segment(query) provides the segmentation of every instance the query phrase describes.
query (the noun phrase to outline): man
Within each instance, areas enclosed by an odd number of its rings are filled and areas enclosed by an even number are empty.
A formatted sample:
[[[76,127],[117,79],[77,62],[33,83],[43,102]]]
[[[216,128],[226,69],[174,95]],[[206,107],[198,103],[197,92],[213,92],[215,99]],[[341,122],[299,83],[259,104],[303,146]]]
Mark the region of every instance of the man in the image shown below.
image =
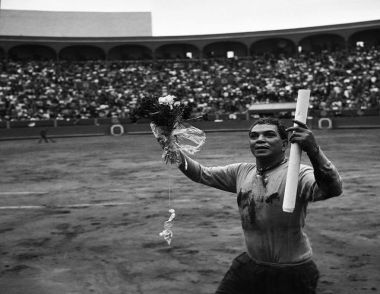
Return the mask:
[[[49,143],[49,139],[52,143],[56,143],[54,142],[56,141],[51,138],[47,136],[47,129],[42,129],[40,132],[40,138],[38,142],[39,143],[41,143],[43,141],[47,143]]]
[[[236,294],[260,293],[284,294],[293,293],[307,294],[315,293],[319,274],[318,270],[312,259],[312,251],[309,240],[303,230],[308,202],[323,200],[340,195],[342,191],[341,179],[335,167],[327,158],[319,147],[312,132],[302,123],[295,121],[297,126],[286,129],[277,119],[265,118],[255,122],[249,130],[250,149],[256,160],[256,164],[252,163],[239,163],[218,167],[205,167],[181,153],[182,161],[179,167],[182,172],[193,181],[197,182],[229,192],[237,193],[237,199],[247,251],[236,257],[217,290],[216,294]],[[290,143],[298,143],[307,154],[313,167],[301,165],[299,175],[299,180],[294,213],[283,212],[282,207],[288,163],[285,154],[288,144],[288,132],[292,133],[289,138]]]

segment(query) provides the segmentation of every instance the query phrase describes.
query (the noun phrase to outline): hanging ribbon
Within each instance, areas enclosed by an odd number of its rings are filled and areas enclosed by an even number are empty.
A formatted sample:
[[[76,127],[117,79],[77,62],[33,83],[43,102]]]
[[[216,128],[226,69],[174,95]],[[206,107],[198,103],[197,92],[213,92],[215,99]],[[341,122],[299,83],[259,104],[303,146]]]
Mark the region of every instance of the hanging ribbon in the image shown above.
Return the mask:
[[[159,142],[163,149],[162,157],[166,164],[168,163],[180,165],[182,162],[182,157],[179,152],[184,152],[190,154],[194,154],[199,151],[201,146],[205,143],[206,137],[203,131],[190,125],[178,122],[172,130],[166,128],[162,126],[157,126],[153,121],[150,125],[153,133],[158,142]],[[169,212],[171,214],[168,220],[164,222],[164,230],[159,235],[165,239],[170,247],[173,235],[172,228],[175,215],[175,210],[170,207],[170,177],[169,180]],[[185,160],[185,166],[187,170],[187,163]]]
[[[163,231],[159,233],[159,236],[163,237],[167,242],[170,247],[173,235],[173,233],[171,229],[173,225],[173,221],[175,217],[175,210],[173,209],[169,209],[169,213],[171,213],[171,214],[168,220],[164,222],[164,229]]]

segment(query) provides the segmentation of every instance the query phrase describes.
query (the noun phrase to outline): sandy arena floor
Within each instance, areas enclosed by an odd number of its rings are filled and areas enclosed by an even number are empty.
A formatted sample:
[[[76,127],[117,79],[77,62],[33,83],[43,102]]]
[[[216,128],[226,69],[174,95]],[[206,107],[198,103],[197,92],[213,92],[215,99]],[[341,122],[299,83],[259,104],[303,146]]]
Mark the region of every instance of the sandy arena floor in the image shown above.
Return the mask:
[[[57,143],[39,144],[35,141],[9,141],[0,143],[1,159],[0,188],[0,294],[84,294],[88,293],[111,294],[164,294],[185,293],[194,294],[213,293],[233,258],[244,250],[239,216],[234,195],[216,190],[191,182],[173,167],[164,165],[160,160],[161,152],[152,135],[58,139]],[[344,181],[344,196],[309,205],[306,230],[312,242],[315,259],[322,274],[319,285],[319,293],[348,294],[380,293],[380,238],[379,234],[380,184],[380,130],[335,130],[331,131],[315,131],[319,143],[340,171]],[[208,133],[206,144],[201,152],[194,157],[206,166],[251,160],[246,133]],[[173,207],[177,214],[174,225],[174,237],[171,248],[158,235],[169,215],[169,188]]]

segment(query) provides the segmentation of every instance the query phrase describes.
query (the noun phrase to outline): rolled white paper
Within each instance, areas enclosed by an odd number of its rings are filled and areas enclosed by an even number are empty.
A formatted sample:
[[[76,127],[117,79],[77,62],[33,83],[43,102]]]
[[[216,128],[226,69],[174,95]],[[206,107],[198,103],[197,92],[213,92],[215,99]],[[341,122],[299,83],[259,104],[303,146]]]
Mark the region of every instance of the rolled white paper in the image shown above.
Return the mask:
[[[300,167],[301,156],[302,150],[298,144],[294,143],[295,144],[291,144],[289,156],[288,167],[285,189],[283,203],[283,211],[290,213],[294,211],[295,204],[298,184],[298,180]],[[295,114],[295,119],[303,123],[306,123],[309,104],[310,90],[299,90],[298,95]],[[298,126],[295,122],[293,126]]]

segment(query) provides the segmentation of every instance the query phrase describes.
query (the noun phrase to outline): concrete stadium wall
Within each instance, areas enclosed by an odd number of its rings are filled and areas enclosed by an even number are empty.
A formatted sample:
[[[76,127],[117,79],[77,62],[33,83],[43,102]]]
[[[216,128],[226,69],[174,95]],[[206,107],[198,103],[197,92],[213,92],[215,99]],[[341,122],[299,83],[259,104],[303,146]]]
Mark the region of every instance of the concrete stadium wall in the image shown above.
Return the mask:
[[[48,130],[48,136],[57,138],[62,137],[71,137],[100,136],[111,135],[110,130],[112,124],[84,125],[71,125],[55,127],[50,123],[45,123],[45,125],[33,127],[0,128],[0,140],[39,139],[39,132],[43,129]],[[323,118],[321,122],[320,119],[312,119],[307,122],[312,129],[326,129],[330,128],[337,129],[360,128],[380,128],[380,116],[368,116],[366,117],[346,117],[342,118],[338,117],[332,118]],[[250,125],[253,121],[241,120],[226,120],[221,122],[207,121],[195,121],[191,122],[192,125],[208,132],[239,131],[244,131],[248,130]],[[134,135],[152,133],[148,123],[122,124],[124,131],[124,135]],[[285,124],[290,126],[293,123],[289,120],[284,120]],[[119,130],[115,130],[115,133],[119,134]]]

